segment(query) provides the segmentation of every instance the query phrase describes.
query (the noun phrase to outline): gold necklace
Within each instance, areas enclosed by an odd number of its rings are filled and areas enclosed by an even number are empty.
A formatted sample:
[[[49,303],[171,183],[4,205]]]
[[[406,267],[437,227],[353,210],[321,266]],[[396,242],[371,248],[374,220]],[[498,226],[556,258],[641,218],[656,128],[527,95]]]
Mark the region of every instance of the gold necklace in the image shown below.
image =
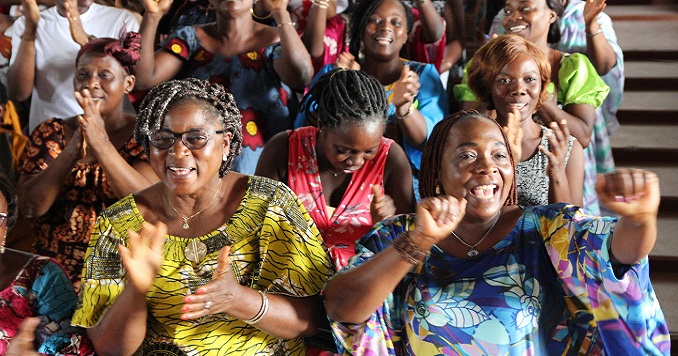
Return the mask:
[[[475,249],[475,247],[479,246],[489,234],[489,233],[493,228],[499,219],[499,215],[495,220],[492,225],[483,236],[476,244],[472,245],[469,244],[462,239],[453,231],[452,230],[452,235],[457,238],[460,242],[466,246],[471,248],[472,249],[466,253],[470,257],[474,257],[478,255],[479,251]]]
[[[190,227],[188,223],[189,220],[195,217],[203,212],[214,203],[214,202],[217,197],[220,190],[221,185],[221,181],[219,181],[218,187],[215,193],[215,194],[211,200],[204,208],[197,212],[189,216],[185,216],[180,213],[174,206],[171,199],[169,197],[167,198],[171,207],[180,217],[183,221],[182,229],[189,229]]]

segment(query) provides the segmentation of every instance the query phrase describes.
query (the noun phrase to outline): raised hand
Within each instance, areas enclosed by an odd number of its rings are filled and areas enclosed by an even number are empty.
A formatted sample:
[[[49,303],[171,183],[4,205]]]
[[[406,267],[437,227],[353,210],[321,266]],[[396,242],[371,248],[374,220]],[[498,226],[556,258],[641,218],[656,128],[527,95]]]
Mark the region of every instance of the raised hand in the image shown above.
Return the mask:
[[[198,288],[195,294],[189,295],[184,298],[184,304],[182,320],[189,320],[199,318],[207,315],[221,313],[228,313],[232,307],[231,301],[236,301],[239,295],[237,291],[238,288],[243,288],[238,282],[235,277],[230,266],[229,256],[231,247],[226,246],[221,249],[217,258],[217,267],[210,282]]]
[[[419,76],[407,66],[403,66],[400,77],[393,85],[392,94],[393,99],[392,102],[396,108],[396,110],[400,116],[405,115],[416,96],[420,87]]]
[[[565,161],[567,153],[570,134],[569,129],[565,120],[558,123],[552,121],[549,125],[553,133],[549,132],[547,136],[551,150],[541,145],[540,144],[539,149],[549,160],[547,167],[547,173],[549,177],[553,179],[557,175],[561,175],[562,179],[566,180]]]
[[[96,153],[97,149],[105,148],[101,145],[110,141],[105,127],[105,123],[100,113],[100,102],[92,100],[91,92],[87,89],[83,89],[81,93],[76,91],[74,94],[77,101],[84,111],[84,114],[77,117],[79,123],[83,134],[86,145],[91,146]]]
[[[173,0],[143,0],[144,9],[148,12],[152,14],[164,14],[168,12],[172,5]]]
[[[264,8],[272,13],[284,10],[286,11],[289,0],[262,0],[264,5]]]
[[[165,224],[161,222],[154,224],[145,222],[140,233],[128,230],[128,247],[121,244],[118,247],[123,264],[126,270],[126,274],[128,282],[127,287],[132,287],[139,293],[144,294],[148,292],[153,285],[156,276],[163,262],[162,249],[167,232],[167,228]]]
[[[77,0],[65,0],[64,3],[65,13],[66,11],[66,17],[69,23],[69,27],[72,39],[81,46],[87,43],[89,40],[87,33],[85,32],[80,18],[80,14],[78,8],[78,4]]]
[[[34,346],[35,330],[39,323],[39,319],[35,317],[30,317],[23,320],[20,325],[18,331],[10,341],[5,354],[7,356],[35,356],[39,355],[36,351]]]
[[[30,35],[34,38],[40,17],[40,10],[36,0],[21,0],[22,10],[24,16],[26,20],[26,31],[32,32]],[[24,33],[25,37],[30,34]]]
[[[349,52],[343,52],[338,55],[338,57],[336,63],[337,67],[346,69],[355,70],[360,70],[360,64],[356,61],[354,56]]]
[[[392,216],[396,214],[396,208],[393,200],[389,195],[384,194],[383,189],[381,185],[376,185],[372,186],[373,198],[370,205],[370,210],[373,224],[377,222]]]
[[[523,132],[521,124],[521,116],[518,109],[514,108],[507,116],[507,125],[503,127],[503,129],[507,137],[514,161],[514,164],[517,165],[521,161],[522,155],[522,144]]]
[[[463,198],[459,200],[452,196],[440,196],[438,197],[429,197],[422,200],[418,205],[416,209],[416,226],[414,232],[417,236],[412,235],[412,238],[422,250],[427,251],[435,244],[449,236],[454,231],[465,214],[465,210],[467,201]]]
[[[623,217],[638,218],[656,218],[658,211],[660,199],[659,180],[657,176],[654,172],[638,169],[618,169],[613,172],[597,176],[596,189],[601,204],[605,205],[611,211]]]
[[[583,12],[585,24],[589,25],[593,23],[597,18],[600,13],[605,9],[606,5],[606,0],[586,0]]]

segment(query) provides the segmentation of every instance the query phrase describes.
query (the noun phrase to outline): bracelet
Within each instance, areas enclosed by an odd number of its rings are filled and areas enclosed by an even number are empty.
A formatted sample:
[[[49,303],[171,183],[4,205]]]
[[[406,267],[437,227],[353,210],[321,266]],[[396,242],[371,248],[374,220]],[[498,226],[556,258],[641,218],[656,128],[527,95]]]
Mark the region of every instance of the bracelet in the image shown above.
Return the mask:
[[[417,0],[414,2],[418,5],[422,4],[426,2],[426,0]]]
[[[589,34],[587,32],[586,36],[589,38],[595,37],[597,35],[603,32],[602,26],[599,26],[599,28],[595,33]]]
[[[394,240],[392,245],[395,250],[409,263],[413,264],[417,264],[424,261],[428,253],[423,250],[413,243],[409,235],[409,231],[401,234]]]
[[[28,42],[32,42],[36,40],[36,38],[34,35],[32,38],[28,38],[26,37],[22,34],[20,37],[21,40],[24,41]]]
[[[290,25],[294,27],[296,26],[296,22],[289,21],[289,22],[277,24],[276,26],[278,27],[282,27],[286,25]]]
[[[413,110],[415,107],[414,103],[413,103],[409,106],[408,110],[405,115],[402,116],[398,115],[398,113],[396,109],[395,115],[397,119],[402,120],[406,119],[407,118],[411,115]]]
[[[329,4],[329,1],[327,0],[312,0],[312,4],[322,9],[324,9],[328,8]]]
[[[243,320],[244,322],[248,324],[253,325],[261,321],[266,314],[269,308],[269,303],[268,298],[265,291],[258,290],[258,293],[261,295],[262,299],[262,304],[260,309],[256,315],[252,318],[247,320]]]

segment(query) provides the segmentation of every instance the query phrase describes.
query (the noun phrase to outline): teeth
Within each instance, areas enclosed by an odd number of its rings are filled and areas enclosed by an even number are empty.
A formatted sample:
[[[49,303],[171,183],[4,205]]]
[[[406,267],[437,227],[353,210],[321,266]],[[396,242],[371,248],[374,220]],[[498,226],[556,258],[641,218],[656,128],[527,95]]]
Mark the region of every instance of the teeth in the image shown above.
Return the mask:
[[[386,37],[378,37],[375,39],[379,42],[384,42],[391,43],[394,41],[390,38]]]
[[[518,26],[514,26],[509,28],[509,31],[512,32],[519,32],[527,28],[528,27],[524,25],[520,25]]]
[[[527,103],[512,103],[508,105],[511,106],[509,107],[521,109],[527,105]]]
[[[191,168],[185,168],[169,167],[169,170],[178,175],[185,175],[189,174],[192,170]]]
[[[495,188],[498,187],[494,184],[489,184],[491,185],[485,185],[477,186],[472,189],[472,193],[477,197],[481,199],[489,199],[493,197]]]

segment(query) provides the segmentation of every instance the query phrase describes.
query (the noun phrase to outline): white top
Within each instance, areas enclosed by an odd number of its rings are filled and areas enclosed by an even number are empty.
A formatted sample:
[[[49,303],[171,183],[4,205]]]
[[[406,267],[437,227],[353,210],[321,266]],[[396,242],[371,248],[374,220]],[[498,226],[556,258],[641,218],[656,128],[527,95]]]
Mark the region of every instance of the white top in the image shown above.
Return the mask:
[[[71,37],[68,19],[58,14],[56,6],[41,11],[35,43],[36,49],[36,69],[29,120],[29,133],[41,122],[50,118],[65,118],[82,113],[82,109],[74,98],[73,80],[75,69],[75,59],[80,47]],[[119,38],[123,27],[128,31],[139,31],[139,23],[135,16],[127,10],[92,3],[87,11],[79,16],[85,32],[96,37],[108,37]],[[25,28],[25,16],[14,21],[12,35],[12,48],[18,49],[21,41],[20,37],[23,33]],[[17,51],[12,51],[10,65],[14,62]]]

